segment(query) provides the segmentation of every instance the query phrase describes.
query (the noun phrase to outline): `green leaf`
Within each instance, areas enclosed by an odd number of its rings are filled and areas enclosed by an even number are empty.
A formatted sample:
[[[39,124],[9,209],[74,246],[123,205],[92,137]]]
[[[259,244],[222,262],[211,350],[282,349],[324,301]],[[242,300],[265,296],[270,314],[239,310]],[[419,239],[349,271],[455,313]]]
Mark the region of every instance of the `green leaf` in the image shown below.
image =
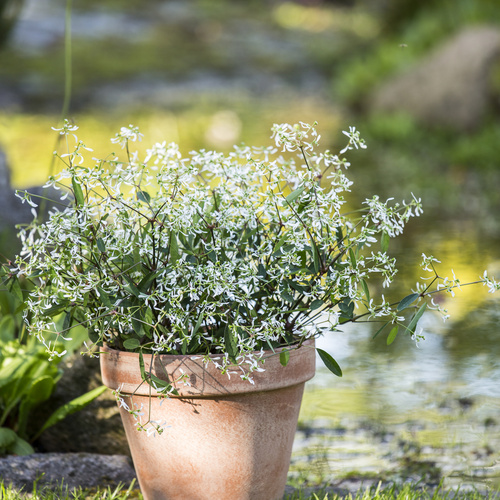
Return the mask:
[[[143,322],[142,326],[145,333],[149,338],[152,338],[151,329],[153,328],[155,321],[153,315],[153,311],[149,308],[147,308],[144,314],[143,318]]]
[[[52,376],[46,375],[34,381],[26,395],[22,400],[19,409],[17,429],[19,437],[25,438],[29,415],[32,409],[43,402],[49,399],[54,389],[56,382]]]
[[[147,192],[142,190],[138,190],[137,193],[137,200],[144,202],[149,204],[151,200],[151,196]]]
[[[367,283],[363,278],[361,281],[361,283],[366,300],[369,304],[370,300],[370,296],[369,289]]]
[[[208,253],[207,255],[210,260],[214,263],[217,263],[218,257],[217,259],[217,254],[212,248]]]
[[[66,308],[68,306],[69,302],[64,302],[66,303],[56,305],[44,310],[44,314],[52,317],[58,315],[63,312]]]
[[[14,455],[21,456],[32,455],[35,451],[31,445],[26,441],[20,437],[16,435],[16,440],[8,448],[8,452]]]
[[[336,230],[336,234],[337,246],[339,250],[342,250],[344,246],[342,229],[339,225]]]
[[[65,315],[63,323],[63,328],[62,326],[63,331],[67,331],[70,329],[72,321],[73,315],[72,311],[68,311]]]
[[[373,336],[372,339],[375,339],[386,327],[390,322],[391,321],[388,321],[381,327],[377,331]]]
[[[72,185],[76,203],[79,207],[84,205],[84,197],[82,189],[76,178],[77,177],[72,176]]]
[[[104,291],[101,287],[97,287],[97,291],[101,300],[105,307],[110,309],[112,308],[112,304],[110,299],[109,297]]]
[[[134,313],[134,315],[131,319],[132,327],[134,331],[138,336],[143,337],[145,336],[146,332],[144,328],[144,323],[142,319],[141,318],[140,312],[139,310]]]
[[[405,309],[409,306],[416,300],[421,296],[417,293],[413,293],[403,298],[399,303],[397,307],[397,311],[401,311]]]
[[[286,366],[287,365],[290,358],[290,351],[287,349],[285,349],[280,352],[280,363],[282,366]]]
[[[289,292],[285,291],[284,291],[279,295],[286,301],[293,304],[295,302],[294,298]]]
[[[68,416],[76,412],[81,410],[107,390],[106,386],[100,386],[76,398],[57,409],[48,419],[32,440],[35,440],[47,429],[56,424]]]
[[[139,297],[140,293],[140,292],[135,283],[128,275],[124,274],[123,273],[123,277],[127,282],[127,284],[123,288],[136,297]]]
[[[11,357],[11,358],[9,363],[4,363],[0,370],[0,388],[13,383],[15,378],[20,378],[24,372],[23,368],[26,366],[26,359],[23,359],[21,356]],[[5,399],[5,394],[1,394],[3,399]],[[2,393],[5,391],[2,389]]]
[[[287,234],[284,234],[276,243],[273,248],[273,256],[277,256],[282,255],[281,248],[284,244],[287,238]]]
[[[339,377],[342,377],[342,371],[339,365],[338,364],[330,354],[323,350],[319,348],[315,348],[318,353],[321,359],[327,368],[335,375]]]
[[[354,302],[350,300],[352,299],[347,298],[338,304],[338,306],[341,312],[340,315],[341,323],[344,323],[353,319],[354,315]]]
[[[387,338],[387,345],[391,345],[394,341],[398,333],[399,328],[398,325],[395,325],[391,330]]]
[[[349,255],[351,262],[352,265],[355,269],[357,262],[357,261],[354,253],[352,249],[353,248],[349,248]]]
[[[204,316],[203,312],[201,312],[195,325],[193,329],[192,335],[194,336],[196,334],[200,327],[204,318]]]
[[[17,438],[17,436],[15,432],[11,429],[3,427],[0,427],[0,449],[5,449],[7,448],[14,443]]]
[[[176,264],[180,257],[180,255],[177,238],[175,234],[176,233],[171,232],[170,235],[170,256],[171,262],[172,264]]]
[[[152,282],[163,272],[164,272],[165,268],[162,267],[162,268],[157,271],[153,273],[146,274],[142,280],[140,282],[137,287],[140,292],[145,293],[149,288]]]
[[[17,279],[13,279],[11,286],[10,284],[9,290],[18,302],[18,303],[22,303],[24,300],[22,290],[19,282]],[[16,306],[17,308],[17,303]]]
[[[27,396],[28,399],[34,407],[44,401],[48,400],[52,393],[55,386],[55,382],[51,376],[44,376],[39,378],[35,381],[31,387]]]
[[[414,333],[418,322],[424,313],[426,309],[428,303],[424,303],[419,309],[411,321],[407,328],[408,332],[412,334]]]
[[[309,288],[310,287],[306,286],[300,285],[295,282],[292,280],[286,280],[287,285],[291,288],[300,293],[308,292]]]
[[[10,383],[4,385],[2,392],[2,398],[6,408],[3,408],[4,414],[8,414],[28,393],[32,383],[32,377],[29,373],[25,375],[28,371],[28,369],[24,369],[27,362],[26,357],[24,360],[23,367],[15,372],[15,378],[10,381]],[[35,364],[36,360],[34,360]]]
[[[325,303],[321,300],[319,299],[315,299],[310,305],[310,309],[313,310],[317,309],[323,305]]]
[[[102,238],[98,238],[96,244],[97,242],[97,247],[100,252],[103,253],[106,251],[105,243],[104,242]]]
[[[305,185],[302,185],[294,191],[288,195],[285,199],[288,204],[292,203],[295,200],[300,196],[305,189]]]
[[[130,338],[132,339],[128,339],[123,342],[123,347],[128,350],[131,351],[133,351],[141,346],[140,341],[136,338]]]
[[[142,380],[146,380],[145,366],[143,354],[141,349],[141,351],[139,351],[139,365],[140,369],[141,377]]]
[[[389,244],[390,240],[390,236],[385,232],[383,232],[381,238],[381,251],[384,252],[384,253],[388,251]]]
[[[155,375],[153,374],[148,374],[148,376],[147,383],[156,390],[161,390],[162,388],[166,388],[167,390],[166,392],[172,393],[176,395],[178,395],[178,394],[177,390],[173,389],[172,390],[172,385],[167,381],[161,379]]]
[[[237,341],[234,334],[231,330],[227,324],[224,329],[224,339],[226,350],[229,356],[230,360],[234,363],[236,363],[236,357],[238,353],[237,348]]]
[[[258,266],[258,271],[257,276],[262,279],[266,279],[267,275],[266,267],[261,263],[259,263]]]
[[[16,338],[16,324],[13,316],[9,314],[4,316],[0,321],[0,342],[5,343],[12,341]]]
[[[312,247],[312,251],[314,267],[314,272],[317,273],[320,271],[321,267],[321,262],[319,250],[314,240],[312,239],[311,238]]]

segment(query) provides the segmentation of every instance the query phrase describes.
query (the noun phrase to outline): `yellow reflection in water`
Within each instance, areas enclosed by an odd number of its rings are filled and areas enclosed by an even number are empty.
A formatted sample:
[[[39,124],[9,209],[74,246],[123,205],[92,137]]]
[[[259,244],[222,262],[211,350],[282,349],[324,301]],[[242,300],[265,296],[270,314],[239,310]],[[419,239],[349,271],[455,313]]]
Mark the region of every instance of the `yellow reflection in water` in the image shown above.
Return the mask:
[[[280,105],[266,102],[244,102],[231,107],[231,111],[216,105],[195,105],[191,108],[175,112],[167,110],[127,110],[116,112],[91,111],[77,115],[74,121],[78,128],[77,137],[94,150],[86,158],[105,157],[112,152],[120,154],[120,147],[110,141],[122,126],[137,125],[144,136],[142,143],[134,143],[134,148],[142,154],[156,142],[178,142],[184,157],[191,151],[203,148],[229,151],[233,145],[229,138],[237,143],[242,141],[249,145],[263,146],[272,145],[270,129],[274,123],[303,121],[311,123],[318,120],[322,138],[322,148],[335,150],[343,147],[345,138],[340,132],[341,128],[348,129],[349,123],[343,123],[337,111],[323,101],[309,98],[299,98],[292,104],[288,101]],[[65,146],[58,142],[58,134],[50,127],[59,127],[59,117],[47,115],[10,114],[0,114],[0,146],[5,150],[12,173],[12,185],[18,189],[44,184],[49,174],[61,170],[64,166],[59,162],[53,162],[53,152],[57,147],[63,153]],[[335,140],[339,141],[337,146],[332,144]]]
[[[489,300],[494,300],[495,296],[487,292],[488,288],[480,284],[462,286],[468,283],[478,282],[483,275],[484,270],[488,270],[488,275],[500,278],[500,268],[498,264],[498,255],[497,248],[484,243],[484,236],[475,233],[474,228],[468,228],[467,231],[450,230],[433,240],[430,245],[430,252],[441,262],[436,264],[436,270],[440,276],[446,277],[450,280],[458,279],[461,287],[453,289],[453,293],[444,292],[434,295],[434,300],[447,309],[451,321],[457,321],[461,320]],[[403,276],[411,285],[425,274],[415,264],[412,271],[413,279]],[[424,242],[422,238],[420,245],[424,251]]]
[[[368,403],[365,391],[354,388],[319,388],[311,387],[305,391],[301,408],[299,420],[302,422],[317,419],[325,419],[334,422],[346,415],[355,415],[359,416],[365,414]]]

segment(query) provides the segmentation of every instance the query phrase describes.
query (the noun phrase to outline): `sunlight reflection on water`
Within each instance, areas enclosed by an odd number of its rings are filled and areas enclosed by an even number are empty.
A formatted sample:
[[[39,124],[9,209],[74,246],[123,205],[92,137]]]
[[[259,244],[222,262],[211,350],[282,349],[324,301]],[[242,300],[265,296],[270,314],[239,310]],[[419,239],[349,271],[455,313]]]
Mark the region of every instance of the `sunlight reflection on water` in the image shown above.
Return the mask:
[[[486,312],[480,312],[481,325],[449,321],[444,324],[432,313],[425,314],[421,322],[425,339],[417,345],[400,334],[394,344],[385,347],[385,339],[372,340],[373,330],[365,324],[345,326],[343,330],[318,339],[317,346],[331,353],[343,369],[344,375],[340,380],[328,372],[318,357],[317,376],[307,384],[300,424],[307,430],[300,430],[291,470],[296,470],[312,446],[316,450],[315,461],[319,461],[322,481],[342,480],[345,475],[392,481],[412,479],[434,484],[443,478],[448,486],[500,487],[500,363],[498,355],[497,316],[499,305],[497,300],[486,303]],[[482,335],[483,330],[493,335]]]

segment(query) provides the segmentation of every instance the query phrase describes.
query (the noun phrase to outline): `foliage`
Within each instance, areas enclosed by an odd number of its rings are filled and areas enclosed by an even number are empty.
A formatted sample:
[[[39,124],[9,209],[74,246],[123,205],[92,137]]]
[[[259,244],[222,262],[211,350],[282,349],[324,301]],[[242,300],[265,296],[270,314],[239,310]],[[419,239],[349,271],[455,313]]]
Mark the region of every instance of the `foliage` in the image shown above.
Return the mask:
[[[34,288],[26,300],[30,332],[38,337],[53,357],[61,355],[55,347],[76,326],[86,325],[90,342],[100,345],[104,342],[117,349],[142,353],[199,354],[225,368],[237,364],[243,378],[251,378],[252,370],[262,370],[261,357],[264,349],[300,345],[304,340],[353,321],[378,320],[389,331],[387,343],[392,343],[400,330],[418,339],[417,324],[427,307],[440,308],[432,300],[432,294],[443,289],[451,293],[461,282],[440,277],[434,269],[435,258],[423,256],[423,268],[430,273],[429,282],[420,284],[402,301],[390,305],[384,297],[371,297],[370,279],[389,287],[397,271],[394,259],[387,254],[390,239],[401,234],[407,221],[423,211],[419,200],[414,197],[409,203],[382,202],[377,195],[365,200],[360,210],[346,210],[346,195],[353,187],[345,172],[349,165],[346,159],[329,151],[317,152],[319,137],[313,124],[273,125],[274,147],[239,146],[227,155],[203,150],[183,159],[176,144],[155,143],[142,158],[130,145],[143,137],[135,126],[125,127],[111,141],[125,149],[124,159],[114,153],[87,166],[84,159],[89,148],[75,136],[77,128],[66,121],[59,133],[65,137],[69,150],[59,156],[67,168],[49,180],[46,186],[61,190],[62,209],[54,208],[47,222],[34,221],[20,232],[23,249],[11,271],[31,279]],[[340,154],[366,146],[353,126],[345,133],[349,142]],[[342,371],[328,352],[317,350],[325,363],[338,376]],[[478,280],[493,291],[500,286],[485,275]],[[158,389],[171,390],[167,382],[149,380]],[[23,193],[23,200],[36,207],[29,193]],[[74,149],[68,142],[74,138]]]
[[[50,397],[54,387],[61,375],[56,365],[48,361],[48,356],[42,346],[38,345],[31,348],[25,348],[15,341],[2,344],[2,352],[0,360],[0,453],[22,455],[33,453],[33,449],[28,442],[27,430],[28,418],[33,408]]]
[[[23,319],[24,300],[20,282],[12,276],[3,281],[5,289],[0,290],[0,455],[8,454],[25,455],[34,452],[31,443],[44,431],[64,418],[86,406],[106,389],[102,386],[62,406],[52,413],[45,422],[40,423],[32,416],[35,409],[50,398],[62,373],[57,363],[52,363],[46,350],[34,337],[26,338]],[[8,270],[0,269],[0,276],[9,274]],[[58,356],[58,363],[63,359]],[[57,349],[62,352],[60,344]]]

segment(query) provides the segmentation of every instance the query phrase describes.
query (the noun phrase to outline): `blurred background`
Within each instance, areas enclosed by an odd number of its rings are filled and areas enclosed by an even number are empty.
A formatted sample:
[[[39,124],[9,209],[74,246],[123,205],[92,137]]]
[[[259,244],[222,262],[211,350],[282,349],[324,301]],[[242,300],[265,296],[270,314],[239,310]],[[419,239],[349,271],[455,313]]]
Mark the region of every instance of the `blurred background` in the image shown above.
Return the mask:
[[[0,0],[0,252],[9,258],[17,251],[14,224],[29,220],[30,213],[16,202],[12,190],[42,185],[53,168],[52,153],[57,146],[57,134],[50,129],[67,116],[80,127],[79,138],[97,151],[109,152],[109,138],[125,124],[139,125],[146,145],[158,140],[177,141],[186,154],[194,148],[229,149],[233,143],[268,144],[272,123],[318,120],[324,148],[337,150],[344,146],[342,131],[354,124],[368,144],[368,149],[351,155],[350,177],[356,182],[351,202],[359,203],[377,193],[382,198],[409,199],[412,192],[423,200],[425,215],[409,224],[405,236],[391,243],[391,253],[398,258],[400,272],[394,293],[400,297],[420,278],[418,266],[422,252],[444,262],[438,271],[451,277],[451,268],[462,282],[475,281],[485,268],[500,277],[500,6],[497,0],[244,0],[149,0],[86,0]],[[363,325],[336,332],[321,342],[345,369],[342,380],[319,371],[306,393],[291,471],[296,481],[346,486],[405,479],[482,488],[500,488],[500,374],[499,299],[479,287],[462,288],[448,307],[452,316],[446,324],[429,312],[421,322],[426,340],[417,346],[402,336],[387,348],[385,337],[372,340],[373,330]]]

